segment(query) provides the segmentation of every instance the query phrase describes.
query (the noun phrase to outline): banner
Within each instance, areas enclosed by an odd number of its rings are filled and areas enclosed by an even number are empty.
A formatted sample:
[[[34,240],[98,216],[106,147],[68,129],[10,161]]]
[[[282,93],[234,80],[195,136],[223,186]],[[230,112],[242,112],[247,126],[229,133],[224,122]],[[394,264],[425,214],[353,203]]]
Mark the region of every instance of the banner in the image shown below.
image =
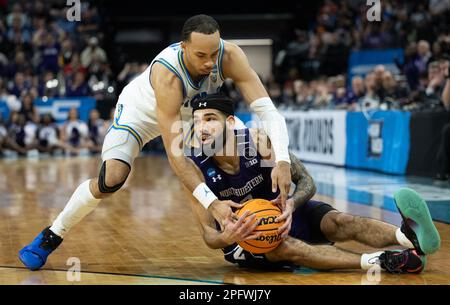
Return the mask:
[[[346,166],[365,169],[370,169],[393,174],[405,174],[408,162],[410,138],[409,133],[410,113],[399,111],[377,111],[368,117],[360,112],[349,112],[347,115],[347,149]]]
[[[79,115],[79,119],[87,122],[89,116],[89,112],[96,107],[96,101],[94,98],[86,97],[81,98],[59,98],[43,100],[44,99],[36,99],[34,102],[35,107],[36,107],[39,114],[47,113],[51,113],[53,117],[59,125],[68,119],[68,113],[71,108],[77,108]]]
[[[294,153],[302,160],[315,162],[326,163],[336,165],[345,165],[346,143],[346,111],[313,111],[307,112],[294,111],[290,112],[280,112],[285,117],[289,135],[290,144],[289,148]]]

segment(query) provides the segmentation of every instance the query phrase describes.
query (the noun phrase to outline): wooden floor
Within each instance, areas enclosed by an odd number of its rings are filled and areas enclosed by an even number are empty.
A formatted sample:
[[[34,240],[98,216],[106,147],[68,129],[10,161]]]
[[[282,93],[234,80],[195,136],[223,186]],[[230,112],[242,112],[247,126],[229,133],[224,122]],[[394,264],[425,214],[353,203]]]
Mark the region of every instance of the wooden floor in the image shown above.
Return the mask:
[[[172,172],[165,157],[148,156],[137,159],[129,180],[123,189],[112,197],[103,201],[98,208],[70,232],[59,249],[50,256],[44,270],[33,272],[26,270],[17,258],[17,252],[34,238],[40,230],[49,225],[65,205],[76,186],[90,177],[97,175],[100,163],[99,158],[75,158],[0,160],[0,284],[219,284],[223,283],[246,284],[450,284],[450,225],[436,223],[442,238],[442,247],[439,252],[429,257],[425,272],[419,275],[391,275],[383,273],[379,282],[369,281],[365,272],[360,271],[320,272],[302,268],[292,272],[265,272],[241,269],[224,261],[221,251],[207,248],[201,238],[188,204],[182,195],[179,182]],[[317,195],[316,199],[333,204],[340,210],[384,220],[399,225],[400,215],[372,207],[335,200],[331,198]],[[81,281],[67,281],[67,271],[71,266],[66,264],[70,257],[77,257],[81,263]],[[354,243],[344,243],[340,247],[361,251],[372,250]]]

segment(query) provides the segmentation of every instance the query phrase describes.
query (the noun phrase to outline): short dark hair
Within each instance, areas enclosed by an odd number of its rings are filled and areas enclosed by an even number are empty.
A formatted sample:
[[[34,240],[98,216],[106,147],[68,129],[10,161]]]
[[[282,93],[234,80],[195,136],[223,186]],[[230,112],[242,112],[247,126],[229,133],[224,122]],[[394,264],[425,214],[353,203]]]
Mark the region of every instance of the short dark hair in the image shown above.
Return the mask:
[[[196,15],[191,17],[184,23],[182,31],[182,41],[189,41],[192,32],[196,32],[204,34],[212,34],[219,30],[220,33],[219,23],[218,25],[217,21],[210,16],[202,14]]]

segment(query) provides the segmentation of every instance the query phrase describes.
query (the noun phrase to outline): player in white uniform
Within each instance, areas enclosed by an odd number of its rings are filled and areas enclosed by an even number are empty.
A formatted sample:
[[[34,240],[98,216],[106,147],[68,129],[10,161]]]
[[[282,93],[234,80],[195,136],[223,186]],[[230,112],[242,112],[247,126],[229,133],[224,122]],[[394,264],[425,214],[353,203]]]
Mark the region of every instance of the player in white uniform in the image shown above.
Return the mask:
[[[95,208],[102,199],[119,190],[126,180],[131,169],[132,164],[145,143],[160,135],[162,136],[166,152],[171,166],[183,184],[219,222],[236,218],[231,209],[240,205],[231,201],[220,201],[203,182],[203,177],[196,172],[194,165],[183,153],[183,121],[190,120],[192,115],[191,102],[200,96],[218,91],[225,78],[231,78],[240,90],[242,95],[251,108],[260,118],[263,128],[270,139],[275,153],[276,165],[272,171],[272,186],[274,193],[279,187],[283,209],[289,191],[291,179],[287,129],[284,119],[275,108],[259,78],[249,64],[244,52],[238,46],[221,40],[219,26],[214,19],[206,15],[197,15],[188,19],[183,26],[181,43],[173,44],[158,54],[145,71],[126,86],[119,97],[113,124],[105,138],[102,153],[103,163],[98,177],[85,181],[77,188],[64,209],[53,222],[52,226],[45,229],[28,245],[19,251],[19,259],[30,269],[35,271],[44,265],[49,254],[57,248],[68,231]],[[286,219],[291,212],[287,206],[280,220]],[[288,231],[290,224],[288,220],[282,229]]]

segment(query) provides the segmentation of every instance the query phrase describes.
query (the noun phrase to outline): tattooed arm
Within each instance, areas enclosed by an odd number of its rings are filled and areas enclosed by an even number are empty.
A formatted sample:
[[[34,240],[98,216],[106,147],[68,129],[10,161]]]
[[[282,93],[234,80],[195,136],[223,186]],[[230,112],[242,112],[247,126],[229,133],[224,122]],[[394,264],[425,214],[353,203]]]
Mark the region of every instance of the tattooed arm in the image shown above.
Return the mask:
[[[305,203],[313,197],[316,191],[316,187],[312,178],[300,160],[296,157],[290,151],[291,165],[291,174],[292,180],[296,185],[296,187],[292,197],[294,201],[294,207],[296,208],[300,206]]]

